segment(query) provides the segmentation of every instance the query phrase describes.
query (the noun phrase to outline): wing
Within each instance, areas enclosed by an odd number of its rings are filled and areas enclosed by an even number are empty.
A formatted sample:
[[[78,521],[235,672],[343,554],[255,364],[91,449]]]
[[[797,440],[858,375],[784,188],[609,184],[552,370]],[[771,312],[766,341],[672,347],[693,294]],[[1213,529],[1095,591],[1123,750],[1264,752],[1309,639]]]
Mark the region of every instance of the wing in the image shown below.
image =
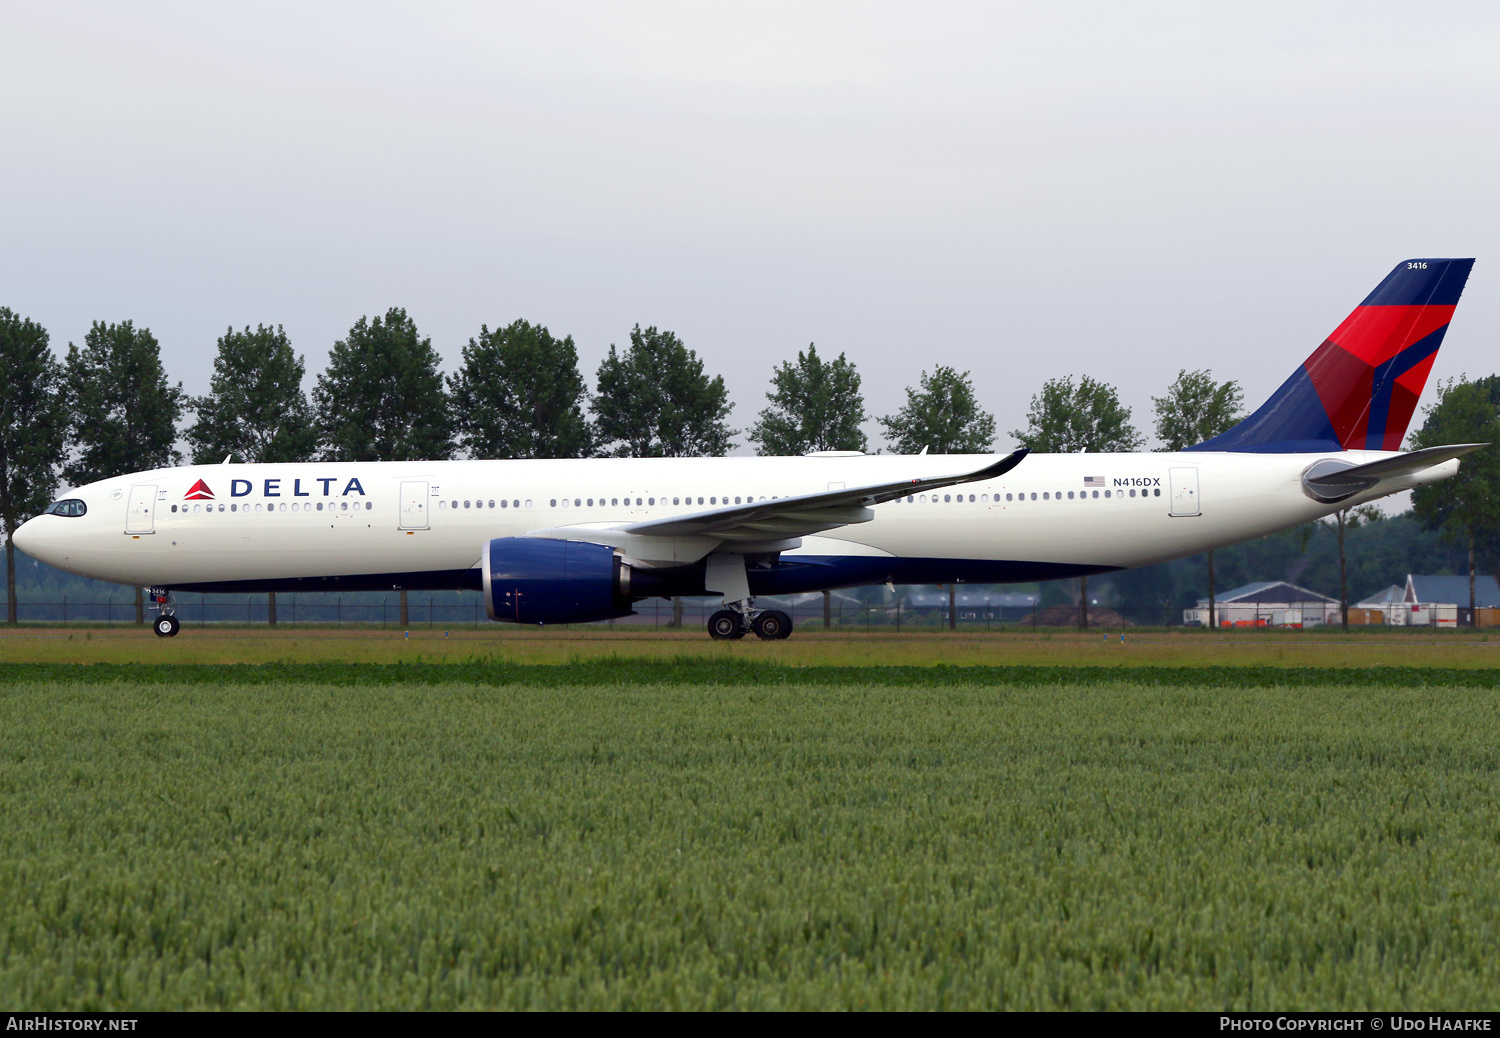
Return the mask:
[[[625,525],[616,529],[626,534],[669,537],[702,536],[733,542],[757,542],[803,536],[846,525],[869,521],[874,515],[869,506],[916,493],[998,477],[1016,467],[1030,451],[1022,448],[979,469],[951,475],[864,486],[764,500]]]

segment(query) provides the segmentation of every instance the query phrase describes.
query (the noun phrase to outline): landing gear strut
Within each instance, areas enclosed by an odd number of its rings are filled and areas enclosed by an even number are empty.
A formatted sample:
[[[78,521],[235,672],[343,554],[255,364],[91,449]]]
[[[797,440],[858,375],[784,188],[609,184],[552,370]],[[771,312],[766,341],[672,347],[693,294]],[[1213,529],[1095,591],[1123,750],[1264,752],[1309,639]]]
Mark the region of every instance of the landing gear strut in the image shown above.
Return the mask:
[[[175,616],[175,609],[170,602],[170,593],[167,588],[147,588],[152,605],[159,614],[153,625],[154,632],[159,637],[175,637],[180,629],[180,623]]]

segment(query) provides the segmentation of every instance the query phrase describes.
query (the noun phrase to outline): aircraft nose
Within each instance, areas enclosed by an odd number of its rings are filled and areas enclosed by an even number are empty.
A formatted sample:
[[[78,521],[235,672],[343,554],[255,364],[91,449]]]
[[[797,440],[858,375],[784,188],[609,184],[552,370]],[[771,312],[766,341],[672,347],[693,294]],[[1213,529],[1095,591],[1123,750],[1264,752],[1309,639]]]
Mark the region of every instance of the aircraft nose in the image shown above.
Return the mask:
[[[30,556],[35,557],[34,548],[35,519],[25,521],[12,535],[12,540],[15,547]]]

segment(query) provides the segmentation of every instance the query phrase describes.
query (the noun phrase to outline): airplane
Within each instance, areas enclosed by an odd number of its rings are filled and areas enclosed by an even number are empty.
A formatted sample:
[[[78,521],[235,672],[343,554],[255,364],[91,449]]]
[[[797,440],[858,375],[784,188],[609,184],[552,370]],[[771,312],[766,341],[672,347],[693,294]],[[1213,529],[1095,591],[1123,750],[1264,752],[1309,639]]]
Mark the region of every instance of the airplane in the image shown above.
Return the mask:
[[[631,615],[635,603],[651,597],[718,596],[723,604],[707,622],[711,637],[782,639],[793,631],[784,611],[756,607],[756,597],[879,584],[1012,583],[1104,574],[1222,548],[1455,475],[1459,457],[1484,445],[1462,444],[1401,453],[1402,440],[1473,264],[1473,259],[1412,259],[1397,265],[1263,405],[1227,432],[1180,452],[902,456],[828,450],[801,457],[497,460],[194,465],[131,473],[75,489],[15,531],[15,545],[46,564],[96,579],[149,588],[159,637],[179,633],[170,592],[230,593],[458,589],[482,592],[491,620],[522,624],[584,623]]]

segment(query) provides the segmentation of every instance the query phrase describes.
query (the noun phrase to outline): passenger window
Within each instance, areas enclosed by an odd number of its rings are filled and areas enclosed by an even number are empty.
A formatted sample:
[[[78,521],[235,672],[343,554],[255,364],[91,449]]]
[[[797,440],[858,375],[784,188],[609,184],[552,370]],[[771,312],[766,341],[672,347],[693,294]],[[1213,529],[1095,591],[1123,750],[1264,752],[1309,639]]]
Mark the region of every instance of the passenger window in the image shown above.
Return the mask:
[[[1074,500],[1074,491],[1069,491],[1067,495],[1069,500]]]

